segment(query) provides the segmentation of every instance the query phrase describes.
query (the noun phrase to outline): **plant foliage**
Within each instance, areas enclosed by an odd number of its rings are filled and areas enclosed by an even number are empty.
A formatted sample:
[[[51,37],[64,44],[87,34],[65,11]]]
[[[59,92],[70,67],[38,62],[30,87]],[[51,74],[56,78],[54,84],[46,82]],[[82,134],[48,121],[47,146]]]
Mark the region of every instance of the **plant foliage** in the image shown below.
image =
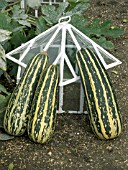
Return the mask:
[[[111,20],[106,20],[102,21],[98,19],[94,19],[90,24],[90,20],[89,22],[88,19],[83,16],[79,15],[75,14],[77,15],[73,15],[72,18],[71,23],[82,32],[92,39],[98,44],[106,49],[108,49],[109,50],[114,48],[114,44],[109,40],[112,38],[117,38],[124,34],[124,31],[121,29],[117,27],[112,27],[113,24]]]
[[[0,44],[0,68],[1,70],[6,71],[7,67],[6,66],[6,61],[5,52],[2,46]]]

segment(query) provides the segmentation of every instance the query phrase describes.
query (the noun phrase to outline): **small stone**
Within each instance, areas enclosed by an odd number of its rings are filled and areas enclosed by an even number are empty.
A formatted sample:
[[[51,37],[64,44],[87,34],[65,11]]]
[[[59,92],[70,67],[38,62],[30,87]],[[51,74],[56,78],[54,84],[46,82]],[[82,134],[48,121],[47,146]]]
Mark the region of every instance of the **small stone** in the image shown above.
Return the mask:
[[[110,146],[107,146],[106,149],[110,152],[114,151],[112,150],[114,149]]]
[[[54,159],[50,159],[51,162],[54,162]]]
[[[51,150],[49,153],[48,151],[48,155],[51,156],[52,154]]]

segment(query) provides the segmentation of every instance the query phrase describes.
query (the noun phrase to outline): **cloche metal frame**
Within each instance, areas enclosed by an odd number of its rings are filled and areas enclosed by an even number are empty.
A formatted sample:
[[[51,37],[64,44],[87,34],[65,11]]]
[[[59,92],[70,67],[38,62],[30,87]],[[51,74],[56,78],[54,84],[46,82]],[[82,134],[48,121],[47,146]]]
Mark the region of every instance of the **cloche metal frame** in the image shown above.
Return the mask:
[[[121,64],[121,61],[119,60],[100,46],[87,36],[81,32],[76,28],[72,25],[70,23],[71,18],[70,16],[66,16],[59,19],[58,24],[57,24],[29,41],[17,48],[10,52],[6,54],[6,57],[10,60],[18,64],[17,79],[17,83],[18,83],[24,69],[27,65],[24,61],[27,57],[30,51],[35,49],[39,46],[39,52],[43,50],[43,51],[47,51],[50,56],[51,62],[54,64],[59,64],[60,73],[59,92],[59,100],[58,113],[62,113],[65,112],[63,108],[64,86],[76,82],[80,82],[80,76],[78,75],[78,71],[77,64],[75,68],[74,68],[67,54],[67,48],[70,52],[70,49],[80,50],[83,47],[87,47],[92,49],[97,55],[103,64],[106,69],[108,69],[120,64]],[[70,110],[66,111],[66,112],[73,113],[81,113],[86,112],[83,107],[84,105],[84,94],[83,89],[81,83],[80,84],[80,101],[79,110]],[[72,76],[72,78],[66,79],[64,77],[64,70],[65,64],[66,64]],[[48,50],[54,49],[55,52],[57,52],[57,56],[53,55],[53,52],[52,52]],[[12,55],[16,55],[19,54],[19,59],[17,59]],[[106,62],[106,60],[109,60],[109,63]]]

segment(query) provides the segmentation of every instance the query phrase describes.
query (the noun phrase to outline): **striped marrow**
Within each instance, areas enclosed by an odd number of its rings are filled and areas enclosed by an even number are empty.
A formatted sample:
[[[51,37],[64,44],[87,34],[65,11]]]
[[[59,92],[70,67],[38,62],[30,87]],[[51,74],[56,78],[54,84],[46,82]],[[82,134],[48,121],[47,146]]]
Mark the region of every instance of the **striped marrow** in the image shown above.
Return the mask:
[[[30,139],[31,140],[35,142],[43,144],[44,143],[51,138],[52,135],[54,130],[56,118],[57,99],[58,83],[57,68],[58,67],[54,65],[50,65],[47,69],[40,77],[40,78],[35,94],[33,101],[31,110],[29,116],[28,126],[27,129],[28,135]]]
[[[121,132],[122,128],[120,111],[119,110],[115,95],[108,75],[103,65],[96,54],[91,50],[86,48],[77,52],[76,57],[79,70],[84,89],[88,107],[90,122],[93,130],[97,137],[101,139],[111,139],[117,137]]]
[[[25,131],[27,126],[28,116],[34,94],[34,92],[36,88],[39,77],[41,73],[45,68],[48,60],[48,56],[47,56],[46,52],[42,52],[44,53],[40,53],[33,57],[28,64],[21,78],[19,83],[15,88],[12,94],[7,107],[4,117],[4,128],[7,133],[11,135],[18,136],[22,135]]]

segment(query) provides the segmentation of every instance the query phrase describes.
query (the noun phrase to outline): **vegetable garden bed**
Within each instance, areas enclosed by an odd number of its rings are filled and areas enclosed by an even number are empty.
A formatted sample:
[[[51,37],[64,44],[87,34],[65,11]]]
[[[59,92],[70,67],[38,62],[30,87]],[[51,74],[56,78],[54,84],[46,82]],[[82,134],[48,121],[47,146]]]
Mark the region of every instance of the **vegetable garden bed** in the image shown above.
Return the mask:
[[[4,170],[14,165],[14,170],[30,170],[40,170],[44,169],[57,170],[63,169],[65,170],[76,169],[80,170],[84,169],[89,170],[115,170],[123,170],[128,168],[128,130],[128,116],[127,112],[128,108],[128,75],[127,77],[128,69],[128,60],[127,37],[126,33],[117,40],[111,40],[115,43],[115,48],[111,51],[118,59],[122,61],[122,64],[116,67],[109,70],[109,74],[114,85],[122,115],[123,123],[123,130],[121,136],[113,140],[107,141],[103,141],[96,138],[92,133],[87,115],[81,115],[59,114],[57,116],[57,120],[56,129],[52,141],[44,145],[36,144],[29,140],[26,134],[22,137],[17,137],[12,140],[6,141],[0,141],[0,169]],[[91,19],[95,18],[106,19],[110,19],[114,21],[114,26],[119,26],[123,28],[127,31],[127,22],[124,22],[127,16],[127,0],[115,1],[105,1],[93,0],[90,7],[84,14]],[[70,93],[68,93],[68,87],[67,90],[65,88],[66,99],[70,99]],[[78,91],[78,87],[75,86],[70,87],[72,91]],[[76,106],[78,102],[71,104]],[[67,100],[67,105],[69,104],[69,100]],[[74,98],[76,97],[74,94]]]

